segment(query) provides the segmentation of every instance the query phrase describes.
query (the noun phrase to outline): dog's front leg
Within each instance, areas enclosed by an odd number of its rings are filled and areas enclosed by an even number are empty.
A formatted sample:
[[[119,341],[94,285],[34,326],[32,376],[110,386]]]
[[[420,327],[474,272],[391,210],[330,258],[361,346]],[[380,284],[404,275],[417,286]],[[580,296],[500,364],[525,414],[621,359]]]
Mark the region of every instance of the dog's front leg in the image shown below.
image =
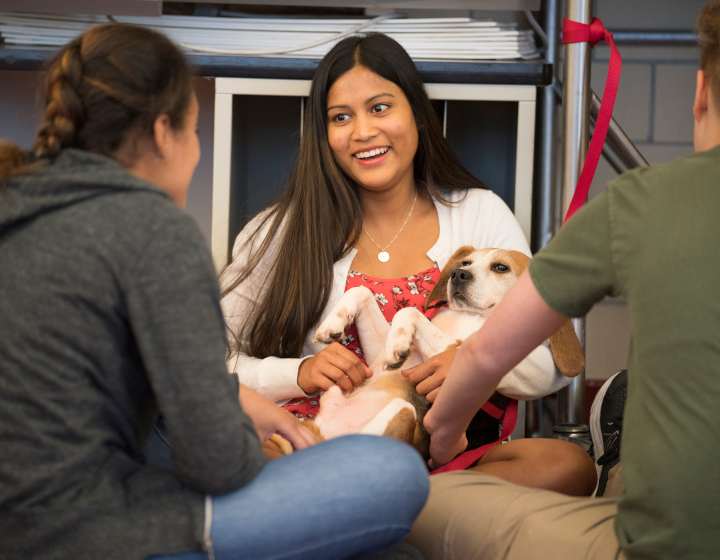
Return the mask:
[[[452,346],[457,346],[459,341],[443,332],[435,326],[416,308],[406,308],[397,312],[395,316],[387,338],[383,362],[384,369],[396,369],[405,364],[414,347],[419,353],[417,363],[420,363]],[[408,363],[408,367],[415,365]]]
[[[356,324],[365,359],[369,365],[373,364],[377,357],[381,356],[389,330],[389,326],[382,313],[372,292],[364,286],[352,288],[345,292],[336,306],[317,330],[313,339],[320,342],[329,343],[342,340],[346,329],[354,322]]]

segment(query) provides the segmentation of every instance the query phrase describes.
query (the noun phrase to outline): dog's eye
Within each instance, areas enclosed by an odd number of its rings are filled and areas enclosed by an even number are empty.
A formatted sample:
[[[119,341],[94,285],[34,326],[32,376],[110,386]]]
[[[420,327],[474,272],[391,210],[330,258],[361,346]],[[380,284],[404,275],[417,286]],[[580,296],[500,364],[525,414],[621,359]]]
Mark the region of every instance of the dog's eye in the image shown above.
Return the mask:
[[[492,270],[498,273],[505,273],[509,271],[511,269],[505,265],[500,263],[496,263],[491,266]]]
[[[473,263],[470,261],[462,261],[462,266],[469,266]]]

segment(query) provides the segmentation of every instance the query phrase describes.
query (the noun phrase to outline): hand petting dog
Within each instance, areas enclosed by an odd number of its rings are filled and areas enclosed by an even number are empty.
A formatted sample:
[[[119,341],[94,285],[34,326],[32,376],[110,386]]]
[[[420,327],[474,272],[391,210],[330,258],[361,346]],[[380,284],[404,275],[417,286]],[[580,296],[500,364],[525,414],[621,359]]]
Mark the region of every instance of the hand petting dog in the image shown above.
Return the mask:
[[[239,394],[240,402],[243,409],[253,422],[256,431],[261,441],[265,443],[275,434],[279,434],[290,443],[292,449],[299,450],[315,444],[317,442],[316,438],[308,428],[300,423],[298,419],[291,413],[281,408],[252,389],[241,384]],[[264,449],[268,458],[273,458],[265,445]]]
[[[313,393],[318,390],[326,391],[334,385],[338,385],[345,392],[349,392],[355,387],[362,386],[366,378],[372,376],[372,370],[363,364],[361,360],[352,352],[339,343],[333,342],[316,355],[303,361],[300,366],[298,374],[298,384],[302,390],[309,394]]]
[[[435,355],[429,358],[424,362],[414,367],[401,371],[401,374],[409,380],[415,387],[417,393],[425,396],[429,403],[434,402],[449,371],[457,351],[457,347]]]

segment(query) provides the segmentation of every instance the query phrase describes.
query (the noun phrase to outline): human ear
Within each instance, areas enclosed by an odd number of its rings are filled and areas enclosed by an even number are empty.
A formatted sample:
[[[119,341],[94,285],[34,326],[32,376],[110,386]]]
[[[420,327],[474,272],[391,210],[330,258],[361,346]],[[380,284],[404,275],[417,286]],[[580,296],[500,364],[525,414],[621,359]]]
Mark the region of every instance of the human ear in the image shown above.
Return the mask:
[[[153,124],[153,139],[157,151],[156,155],[160,158],[166,158],[171,145],[173,131],[170,122],[170,118],[166,115],[160,115],[155,120]]]
[[[701,122],[707,113],[709,100],[708,83],[707,78],[703,70],[698,70],[697,75],[696,92],[693,107],[693,114],[696,122]]]
[[[705,138],[707,131],[709,104],[709,90],[707,77],[703,70],[698,70],[697,74],[696,93],[693,106],[694,124],[693,139],[694,149],[697,152],[705,150]]]

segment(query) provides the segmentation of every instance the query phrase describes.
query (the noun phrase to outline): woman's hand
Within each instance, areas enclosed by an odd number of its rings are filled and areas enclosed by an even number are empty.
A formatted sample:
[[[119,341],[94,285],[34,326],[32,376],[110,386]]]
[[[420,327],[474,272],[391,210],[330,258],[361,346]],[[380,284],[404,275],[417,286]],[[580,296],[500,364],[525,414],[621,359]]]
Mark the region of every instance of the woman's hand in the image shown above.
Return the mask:
[[[425,396],[430,403],[434,402],[449,371],[458,349],[454,348],[433,356],[418,366],[401,371],[401,374],[406,377],[414,385],[418,393]]]
[[[316,355],[302,362],[298,372],[298,384],[305,393],[312,393],[320,389],[325,391],[334,385],[339,385],[343,391],[349,391],[356,387],[361,386],[366,378],[372,376],[372,370],[363,364],[359,358],[352,352],[339,343],[333,342]]]
[[[429,467],[434,470],[453,460],[458,455],[466,449],[468,443],[464,429],[449,425],[450,424],[438,425],[433,414],[433,408],[430,409],[424,418],[423,424],[430,437],[430,444],[429,448],[430,458],[428,462]]]
[[[241,384],[239,397],[243,409],[252,420],[256,431],[263,442],[276,433],[288,440],[295,450],[303,449],[316,443],[315,437],[295,416],[253,390]]]

